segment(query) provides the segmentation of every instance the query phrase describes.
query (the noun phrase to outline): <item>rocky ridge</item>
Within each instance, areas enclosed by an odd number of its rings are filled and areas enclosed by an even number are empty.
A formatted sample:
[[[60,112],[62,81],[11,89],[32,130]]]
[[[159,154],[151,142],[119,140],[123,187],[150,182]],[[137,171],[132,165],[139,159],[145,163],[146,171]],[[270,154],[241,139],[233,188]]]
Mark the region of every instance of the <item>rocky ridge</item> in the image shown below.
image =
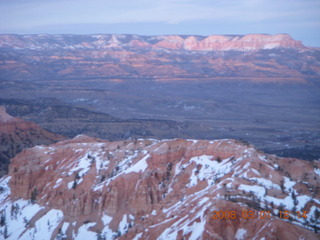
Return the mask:
[[[110,79],[114,81],[125,81],[129,79],[153,79],[158,81],[171,80],[195,80],[199,79],[218,80],[243,79],[253,81],[281,82],[285,81],[303,83],[319,76],[320,69],[319,62],[319,49],[306,47],[300,42],[293,39],[288,34],[267,35],[263,34],[235,35],[189,36],[176,35],[154,36],[100,34],[90,35],[46,35],[0,35],[0,45],[1,55],[0,68],[2,78],[7,80],[82,79]]]
[[[2,219],[0,233],[10,239],[43,238],[50,239],[115,239],[229,239],[318,239],[320,202],[319,182],[320,176],[320,161],[310,162],[264,154],[248,144],[233,140],[216,140],[212,141],[175,139],[171,140],[134,140],[111,142],[80,135],[73,139],[46,146],[37,146],[23,151],[12,160],[8,176],[1,180],[0,208]],[[214,211],[234,211],[238,218],[232,219],[224,217],[214,219]],[[280,217],[280,211],[292,211],[288,220]],[[253,214],[253,219],[246,218],[246,214]],[[298,211],[306,215],[297,215]],[[264,214],[269,211],[267,218]]]
[[[4,175],[7,171],[8,166],[10,159],[20,152],[25,148],[32,147],[36,145],[43,144],[50,144],[66,138],[64,137],[47,131],[43,129],[38,125],[32,122],[28,122],[23,120],[24,119],[14,117],[8,114],[3,106],[0,106],[0,143],[1,141],[0,150],[0,176]]]
[[[233,36],[223,35],[199,36],[164,35],[154,36],[124,35],[105,34],[81,35],[52,35],[46,34],[44,35],[0,35],[0,47],[4,48],[25,49],[57,49],[61,48],[66,49],[112,49],[130,47],[156,49],[168,49],[194,51],[226,51],[230,50],[239,51],[254,51],[263,49],[286,48],[292,48],[307,49],[301,42],[295,40],[286,34],[278,34],[274,35],[260,34],[238,35]]]

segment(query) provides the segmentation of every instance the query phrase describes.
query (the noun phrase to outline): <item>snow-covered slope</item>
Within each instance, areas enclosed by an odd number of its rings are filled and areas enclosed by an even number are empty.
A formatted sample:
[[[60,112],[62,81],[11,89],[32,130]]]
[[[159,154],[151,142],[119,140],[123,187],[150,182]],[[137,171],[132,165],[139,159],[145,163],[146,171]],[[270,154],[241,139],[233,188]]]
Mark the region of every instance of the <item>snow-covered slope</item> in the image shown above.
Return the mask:
[[[195,140],[132,140],[117,142],[110,142],[78,135],[75,139],[60,142],[47,147],[39,146],[24,151],[13,159],[10,168],[9,175],[1,179],[0,209],[1,215],[0,238],[17,239],[197,239],[318,239],[320,206],[319,180],[320,162],[310,162],[294,159],[280,158],[262,153],[253,147],[234,140],[217,140],[213,141]]]

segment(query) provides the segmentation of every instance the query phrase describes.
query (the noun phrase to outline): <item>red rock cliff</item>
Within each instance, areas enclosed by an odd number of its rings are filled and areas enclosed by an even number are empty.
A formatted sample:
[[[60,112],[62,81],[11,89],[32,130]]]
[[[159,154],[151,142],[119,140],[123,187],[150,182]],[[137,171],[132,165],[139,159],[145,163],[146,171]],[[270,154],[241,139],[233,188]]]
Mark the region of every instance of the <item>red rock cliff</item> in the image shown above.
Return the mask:
[[[58,217],[51,229],[51,238],[63,232],[70,239],[72,235],[76,240],[82,234],[99,234],[109,239],[117,237],[121,239],[178,239],[182,238],[193,239],[251,239],[256,238],[277,239],[289,239],[303,237],[307,239],[317,239],[318,235],[313,232],[320,228],[317,219],[320,208],[320,194],[318,184],[320,177],[320,162],[310,162],[294,159],[279,158],[259,152],[251,146],[232,140],[201,141],[191,140],[142,140],[114,142],[104,141],[83,136],[79,136],[74,139],[61,142],[46,147],[40,146],[25,150],[13,159],[9,172],[11,193],[5,200],[11,202],[18,198],[36,202],[33,206],[45,206],[36,214],[32,215],[30,228],[38,226],[49,213],[56,212]],[[279,214],[279,210],[299,211],[306,214],[307,218],[298,217],[296,213],[290,216],[291,221],[285,221]],[[232,219],[224,217],[214,219],[214,211],[232,211],[236,218]],[[268,217],[260,218],[261,211],[268,212]],[[252,219],[245,217],[247,213],[253,215]]]

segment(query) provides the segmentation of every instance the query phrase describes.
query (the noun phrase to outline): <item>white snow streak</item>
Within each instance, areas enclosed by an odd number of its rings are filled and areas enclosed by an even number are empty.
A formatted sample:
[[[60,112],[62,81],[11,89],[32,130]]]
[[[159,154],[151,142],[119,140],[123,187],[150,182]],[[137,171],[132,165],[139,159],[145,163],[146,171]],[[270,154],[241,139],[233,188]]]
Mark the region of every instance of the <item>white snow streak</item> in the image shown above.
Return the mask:
[[[244,240],[245,238],[245,236],[247,232],[247,230],[243,228],[239,228],[236,233],[235,238],[235,240]]]

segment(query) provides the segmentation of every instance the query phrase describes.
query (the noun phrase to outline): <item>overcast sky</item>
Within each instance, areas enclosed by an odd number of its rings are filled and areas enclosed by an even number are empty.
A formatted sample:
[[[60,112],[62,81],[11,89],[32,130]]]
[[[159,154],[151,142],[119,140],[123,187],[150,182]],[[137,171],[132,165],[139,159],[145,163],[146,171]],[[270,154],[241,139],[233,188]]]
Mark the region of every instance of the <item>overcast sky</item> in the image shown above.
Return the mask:
[[[94,33],[132,33],[146,35],[169,34],[195,34],[199,35],[265,33],[271,34],[282,33],[287,33],[297,40],[301,41],[308,46],[320,46],[320,0],[29,0],[28,0],[0,0],[0,33],[16,33],[21,34],[32,33],[75,33],[79,34]]]

